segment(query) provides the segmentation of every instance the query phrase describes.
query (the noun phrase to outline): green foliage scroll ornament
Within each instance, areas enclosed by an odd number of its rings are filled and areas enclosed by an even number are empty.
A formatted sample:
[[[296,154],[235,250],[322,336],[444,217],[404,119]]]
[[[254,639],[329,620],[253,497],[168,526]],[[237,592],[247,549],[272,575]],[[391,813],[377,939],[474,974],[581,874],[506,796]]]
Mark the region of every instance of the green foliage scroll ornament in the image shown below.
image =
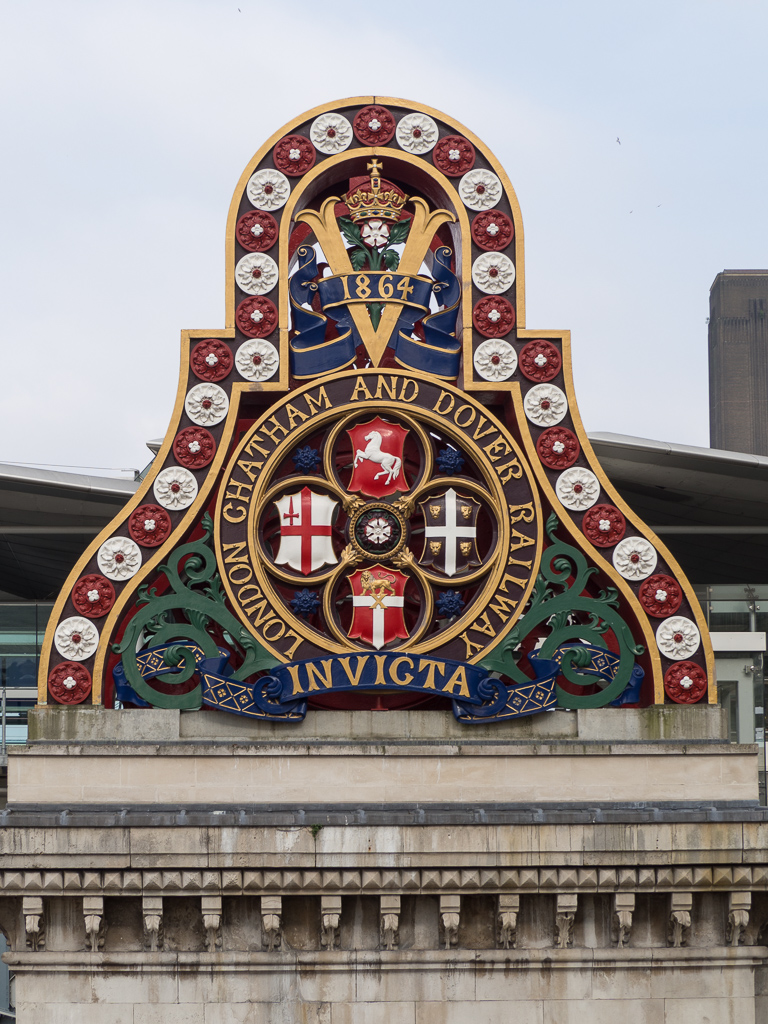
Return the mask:
[[[350,218],[340,217],[338,222],[342,235],[351,246],[348,253],[353,270],[358,271],[363,269],[367,263],[370,270],[377,271],[382,270],[382,263],[386,270],[397,271],[401,255],[392,247],[406,241],[410,227],[410,221],[404,220],[395,224],[390,228],[386,244],[380,248],[372,244],[366,244],[358,227]],[[378,327],[383,306],[379,303],[369,303],[368,307],[374,329]]]
[[[500,673],[518,683],[531,682],[518,664],[519,656],[516,650],[523,639],[540,625],[551,630],[535,654],[542,659],[552,659],[563,645],[570,645],[562,653],[561,673],[570,683],[580,687],[594,687],[595,675],[579,672],[591,664],[591,654],[583,645],[605,646],[603,635],[612,629],[618,643],[620,662],[613,680],[598,693],[582,695],[572,694],[557,685],[558,702],[561,707],[573,709],[606,706],[621,695],[630,680],[636,657],[644,654],[644,648],[636,643],[627,624],[617,611],[619,603],[617,591],[613,588],[602,589],[596,598],[584,593],[591,576],[598,572],[578,549],[555,537],[559,521],[554,513],[548,518],[546,531],[551,544],[546,548],[529,607],[502,644],[480,662],[483,667]]]
[[[120,643],[113,645],[113,650],[123,656],[123,665],[127,682],[139,696],[157,708],[198,709],[201,705],[201,688],[199,684],[187,692],[163,693],[152,687],[139,671],[135,655],[149,641],[152,646],[170,645],[164,656],[165,664],[180,669],[177,673],[163,674],[162,681],[178,689],[188,682],[195,671],[195,658],[191,650],[182,643],[191,641],[201,647],[206,658],[216,658],[221,653],[211,631],[215,624],[219,627],[226,645],[239,652],[244,660],[231,676],[232,680],[244,681],[256,673],[273,667],[278,663],[241,624],[237,618],[228,610],[212,547],[213,524],[207,512],[202,520],[203,536],[176,549],[166,564],[159,567],[159,572],[164,573],[170,585],[170,591],[160,595],[146,585],[140,587],[137,605],[141,610],[130,620]]]

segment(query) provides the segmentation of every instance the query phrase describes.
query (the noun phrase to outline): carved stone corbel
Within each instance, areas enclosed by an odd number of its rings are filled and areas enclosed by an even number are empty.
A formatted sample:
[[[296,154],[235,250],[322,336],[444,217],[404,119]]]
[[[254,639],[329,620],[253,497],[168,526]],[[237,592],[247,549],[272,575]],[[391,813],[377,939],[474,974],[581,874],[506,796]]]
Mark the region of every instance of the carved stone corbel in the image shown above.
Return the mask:
[[[726,935],[726,943],[730,946],[737,946],[743,944],[745,940],[745,931],[748,926],[751,906],[751,892],[730,892],[729,897],[729,911]]]
[[[321,896],[321,944],[331,950],[339,947],[340,934],[341,896]]]
[[[142,900],[143,934],[144,948],[152,953],[163,949],[163,896],[144,896]]]
[[[269,952],[281,948],[282,934],[282,898],[278,896],[262,896],[261,901],[262,929],[262,944],[266,946]]]
[[[222,944],[221,926],[222,910],[222,900],[220,896],[201,896],[201,910],[205,934],[206,948],[208,952],[215,952]]]
[[[460,922],[460,895],[453,894],[440,896],[440,907],[441,923],[445,949],[458,945],[458,930]]]
[[[103,897],[98,896],[83,896],[83,910],[86,939],[86,949],[95,952],[104,947],[107,925],[104,915]]]
[[[500,894],[498,898],[497,915],[497,945],[501,948],[506,949],[515,948],[516,942],[517,919],[519,911],[520,897],[516,894]]]
[[[26,945],[30,950],[37,951],[45,948],[45,922],[43,902],[42,897],[36,896],[24,896],[22,907],[25,926],[25,933]]]
[[[676,947],[687,946],[691,925],[692,893],[671,893],[670,914],[667,935],[668,946]]]
[[[567,948],[573,945],[573,927],[578,904],[578,894],[557,894],[555,936],[555,948]]]
[[[399,943],[399,918],[401,910],[401,897],[397,895],[381,895],[380,900],[380,931],[381,945],[384,949],[393,950],[397,948]]]
[[[614,908],[612,927],[613,940],[618,948],[623,948],[629,945],[635,907],[635,894],[630,892],[616,892],[614,896]]]

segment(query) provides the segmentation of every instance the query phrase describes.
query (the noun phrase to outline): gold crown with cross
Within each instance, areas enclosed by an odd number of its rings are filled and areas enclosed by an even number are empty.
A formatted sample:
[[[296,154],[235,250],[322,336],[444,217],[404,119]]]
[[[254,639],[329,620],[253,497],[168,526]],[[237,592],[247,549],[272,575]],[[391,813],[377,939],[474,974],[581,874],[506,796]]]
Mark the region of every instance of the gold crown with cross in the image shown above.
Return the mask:
[[[406,201],[406,196],[399,187],[380,177],[383,167],[375,157],[367,166],[370,176],[351,179],[350,188],[343,198],[349,210],[351,219],[355,223],[376,218],[396,222],[400,219],[401,213]]]

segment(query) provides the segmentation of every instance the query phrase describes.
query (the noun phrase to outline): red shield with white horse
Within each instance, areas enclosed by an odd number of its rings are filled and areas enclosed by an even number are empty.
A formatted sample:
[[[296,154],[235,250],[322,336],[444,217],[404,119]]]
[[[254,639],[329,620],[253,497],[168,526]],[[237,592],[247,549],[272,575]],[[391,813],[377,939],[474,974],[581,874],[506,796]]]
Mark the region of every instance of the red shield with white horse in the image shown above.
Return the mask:
[[[400,425],[388,422],[378,417],[365,423],[359,424],[347,431],[352,443],[353,459],[353,470],[348,489],[375,498],[381,498],[395,493],[409,491],[410,485],[406,479],[404,465],[404,444],[409,431]]]

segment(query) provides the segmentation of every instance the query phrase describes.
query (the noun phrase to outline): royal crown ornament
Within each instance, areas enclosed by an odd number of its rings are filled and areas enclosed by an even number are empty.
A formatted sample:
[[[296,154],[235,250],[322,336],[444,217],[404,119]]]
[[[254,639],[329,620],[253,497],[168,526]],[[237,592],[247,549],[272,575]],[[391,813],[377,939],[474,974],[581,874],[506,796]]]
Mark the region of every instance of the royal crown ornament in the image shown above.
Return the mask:
[[[394,222],[399,221],[407,198],[400,188],[374,173],[382,169],[378,160],[374,159],[368,165],[370,176],[353,179],[349,183],[349,191],[342,197],[348,208],[350,217],[354,223],[378,218]]]

